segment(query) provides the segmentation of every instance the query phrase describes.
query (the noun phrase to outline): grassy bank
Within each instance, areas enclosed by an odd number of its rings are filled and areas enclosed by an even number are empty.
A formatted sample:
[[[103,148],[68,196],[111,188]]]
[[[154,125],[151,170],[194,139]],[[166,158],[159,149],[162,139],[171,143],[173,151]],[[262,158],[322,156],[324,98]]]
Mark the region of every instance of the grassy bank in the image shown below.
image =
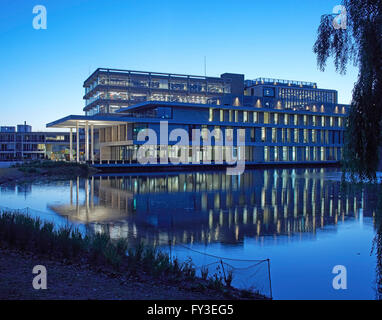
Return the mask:
[[[227,298],[232,299],[260,299],[265,298],[247,291],[234,289],[230,285],[231,279],[205,274],[200,278],[196,276],[194,267],[191,261],[181,263],[176,259],[172,261],[169,256],[153,247],[145,246],[141,244],[132,249],[128,249],[128,244],[126,240],[113,241],[107,234],[97,234],[93,236],[84,236],[76,229],[68,226],[57,228],[51,223],[45,222],[38,218],[33,218],[26,215],[9,212],[3,212],[0,216],[0,246],[40,255],[50,259],[63,261],[73,264],[85,265],[92,269],[96,269],[111,274],[119,276],[131,275],[146,283],[149,279],[159,280],[166,284],[195,292],[213,292],[217,299]]]
[[[13,168],[16,168],[20,171],[27,174],[59,175],[67,176],[71,175],[82,176],[88,175],[92,173],[97,170],[90,167],[86,164],[72,162],[56,161],[45,160],[43,161],[32,161],[14,165]]]
[[[78,176],[85,177],[98,172],[97,170],[85,164],[66,162],[43,160],[45,161],[34,161],[19,163],[9,168],[0,168],[0,184],[4,183],[15,182],[23,183],[24,182],[32,181],[39,178],[52,179],[62,179],[73,178]]]

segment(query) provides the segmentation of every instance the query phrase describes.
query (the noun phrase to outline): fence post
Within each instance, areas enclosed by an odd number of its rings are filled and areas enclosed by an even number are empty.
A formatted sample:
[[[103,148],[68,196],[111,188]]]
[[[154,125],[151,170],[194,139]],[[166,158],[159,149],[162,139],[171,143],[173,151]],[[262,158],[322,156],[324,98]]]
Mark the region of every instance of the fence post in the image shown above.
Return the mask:
[[[221,262],[223,272],[224,278],[225,283],[227,284],[227,280],[225,272],[223,262],[221,258],[220,260],[220,264]]]
[[[170,255],[170,262],[172,263],[173,262],[172,255],[172,241],[173,240],[169,239],[169,243]]]
[[[269,258],[267,259],[268,265],[269,280],[270,292],[271,299],[273,299],[272,289],[271,278],[270,264],[270,260]]]

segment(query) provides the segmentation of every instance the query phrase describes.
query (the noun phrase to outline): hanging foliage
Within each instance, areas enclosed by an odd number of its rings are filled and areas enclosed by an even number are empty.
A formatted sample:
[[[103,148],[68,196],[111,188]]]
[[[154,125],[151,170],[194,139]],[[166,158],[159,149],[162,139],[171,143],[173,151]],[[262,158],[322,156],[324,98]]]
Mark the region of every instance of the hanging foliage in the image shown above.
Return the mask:
[[[342,74],[346,73],[347,64],[352,63],[359,68],[358,79],[353,91],[353,95],[346,126],[343,166],[346,172],[359,175],[361,178],[374,179],[377,171],[381,152],[382,88],[382,0],[345,0],[341,3],[346,10],[346,27],[340,28],[335,28],[333,22],[337,15],[323,15],[318,30],[318,37],[313,49],[317,57],[317,63],[320,70],[324,71],[329,57],[333,57],[336,71]]]

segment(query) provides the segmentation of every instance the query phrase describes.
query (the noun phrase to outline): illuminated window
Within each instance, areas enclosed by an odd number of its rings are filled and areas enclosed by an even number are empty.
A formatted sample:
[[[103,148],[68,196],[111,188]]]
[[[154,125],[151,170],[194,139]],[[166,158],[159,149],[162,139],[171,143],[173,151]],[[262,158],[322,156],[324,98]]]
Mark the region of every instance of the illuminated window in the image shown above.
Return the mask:
[[[209,122],[212,122],[213,120],[213,109],[211,108],[209,108]]]
[[[243,121],[244,123],[248,122],[248,113],[249,112],[245,111],[243,113]]]
[[[294,142],[298,143],[299,141],[299,130],[298,129],[294,129]]]
[[[254,123],[258,123],[258,113],[257,112],[253,112],[253,121]]]
[[[233,120],[233,111],[231,110],[229,110],[229,122],[232,122]]]
[[[266,112],[264,114],[264,124],[269,124],[269,114],[270,113]]]
[[[267,146],[265,146],[264,149],[265,156],[265,160],[269,162],[270,160],[270,148]]]
[[[262,142],[265,142],[266,140],[266,128],[262,127],[261,130],[261,138]]]
[[[281,149],[283,150],[282,153],[283,161],[288,161],[288,147],[285,147],[285,146]]]
[[[235,110],[235,122],[238,122],[239,120],[239,115],[237,110]]]
[[[288,114],[284,114],[284,125],[288,125]]]
[[[221,109],[220,112],[220,122],[224,122],[224,110]]]
[[[275,143],[277,142],[277,130],[276,128],[272,128],[272,142]]]
[[[321,147],[321,159],[319,160],[323,161],[326,160],[325,157],[325,151],[324,147]]]

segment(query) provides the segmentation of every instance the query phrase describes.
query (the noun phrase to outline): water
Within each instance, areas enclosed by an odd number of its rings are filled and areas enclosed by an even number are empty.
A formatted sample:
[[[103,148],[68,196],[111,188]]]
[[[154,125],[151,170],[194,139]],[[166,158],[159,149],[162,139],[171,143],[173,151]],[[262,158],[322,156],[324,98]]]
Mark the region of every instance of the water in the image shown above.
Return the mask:
[[[277,299],[376,299],[377,260],[375,254],[371,254],[372,244],[376,233],[374,223],[377,201],[377,191],[372,188],[341,190],[340,175],[335,169],[278,169],[274,170],[247,170],[242,177],[226,176],[224,172],[193,172],[96,176],[90,179],[75,179],[70,181],[44,182],[0,187],[0,206],[14,208],[33,208],[29,212],[61,224],[70,221],[90,233],[108,231],[113,238],[126,237],[136,242],[142,239],[149,243],[166,246],[170,240],[181,246],[171,247],[172,253],[184,259],[189,256],[198,264],[209,262],[206,257],[187,248],[213,255],[234,259],[260,260],[270,259],[273,298]],[[334,291],[332,268],[340,264],[347,268],[347,290]],[[258,279],[262,285],[267,286],[267,264],[258,269],[248,269],[246,276]]]

